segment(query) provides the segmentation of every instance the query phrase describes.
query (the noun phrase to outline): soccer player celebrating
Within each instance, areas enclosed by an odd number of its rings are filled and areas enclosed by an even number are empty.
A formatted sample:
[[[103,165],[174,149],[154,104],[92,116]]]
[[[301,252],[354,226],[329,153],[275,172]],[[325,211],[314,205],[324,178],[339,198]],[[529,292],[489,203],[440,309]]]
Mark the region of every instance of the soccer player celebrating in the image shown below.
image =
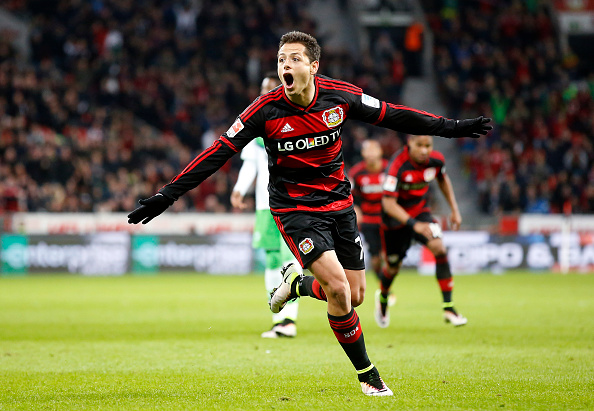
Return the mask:
[[[279,231],[270,212],[268,191],[267,189],[269,180],[268,159],[263,139],[258,137],[246,145],[241,152],[242,166],[239,172],[237,181],[231,195],[231,202],[234,207],[240,209],[245,209],[244,197],[250,187],[255,180],[256,219],[254,228],[253,247],[264,249],[266,253],[265,280],[266,289],[269,293],[282,281],[281,267],[295,260],[281,236]],[[272,314],[272,328],[260,335],[264,338],[295,337],[297,332],[296,323],[298,312],[298,299],[287,304],[281,312]],[[281,84],[276,72],[271,72],[263,79],[261,87],[261,95],[265,94]]]
[[[353,166],[349,174],[349,179],[351,180],[354,205],[360,230],[368,246],[371,259],[371,266],[377,275],[381,272],[381,249],[380,228],[382,220],[382,206],[384,171],[388,163],[383,157],[383,151],[378,141],[372,140],[365,140],[362,145],[361,152],[363,160]]]
[[[443,155],[433,149],[433,138],[428,135],[409,136],[407,146],[392,156],[386,171],[382,203],[383,209],[382,243],[387,264],[380,276],[380,293],[376,294],[375,317],[377,324],[383,328],[389,326],[388,297],[390,288],[401,267],[402,262],[413,239],[421,243],[429,249],[436,258],[436,275],[443,297],[443,313],[445,321],[457,326],[466,325],[467,319],[456,312],[452,300],[453,281],[445,247],[443,243],[441,227],[431,215],[427,202],[429,183],[435,178],[451,209],[450,222],[452,230],[458,230],[462,220],[457,204],[451,182],[445,171],[445,160]]]
[[[380,101],[363,93],[359,87],[318,74],[321,50],[315,38],[302,32],[289,32],[281,37],[277,58],[277,67],[282,86],[258,98],[240,114],[230,128],[155,195],[139,201],[141,206],[129,214],[129,223],[148,222],[163,212],[184,193],[198,185],[256,137],[262,136],[269,159],[270,180],[268,185],[270,210],[285,241],[301,266],[310,270],[314,276],[301,276],[292,264],[283,269],[283,281],[271,296],[270,307],[273,312],[279,312],[289,300],[303,295],[327,301],[328,320],[336,337],[355,368],[364,394],[376,396],[393,395],[367,356],[361,325],[354,308],[363,302],[365,287],[364,261],[349,182],[344,173],[341,133],[346,119],[351,118],[412,134],[431,134],[449,137],[479,137],[491,129],[486,118],[452,120],[417,110]]]

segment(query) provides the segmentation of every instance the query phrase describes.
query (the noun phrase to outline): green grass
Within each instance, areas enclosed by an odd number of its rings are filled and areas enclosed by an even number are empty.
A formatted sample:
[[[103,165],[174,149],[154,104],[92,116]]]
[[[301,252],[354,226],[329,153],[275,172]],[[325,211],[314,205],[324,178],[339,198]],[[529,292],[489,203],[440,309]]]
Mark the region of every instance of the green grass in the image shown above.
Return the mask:
[[[0,279],[0,409],[15,410],[55,409],[60,410],[138,409],[257,410],[485,409],[542,410],[594,409],[594,275],[512,274],[501,276],[481,275],[456,277],[456,304],[470,320],[466,327],[453,328],[442,323],[438,288],[433,278],[404,274],[397,281],[398,304],[393,307],[391,326],[380,330],[373,320],[374,279],[370,276],[367,301],[357,309],[364,329],[369,355],[396,396],[388,398],[369,398],[362,395],[354,371],[329,328],[323,303],[309,299],[301,302],[298,337],[293,340],[263,340],[258,335],[271,325],[261,276],[225,277],[198,275],[163,275],[150,277],[88,278],[73,276],[49,276]]]

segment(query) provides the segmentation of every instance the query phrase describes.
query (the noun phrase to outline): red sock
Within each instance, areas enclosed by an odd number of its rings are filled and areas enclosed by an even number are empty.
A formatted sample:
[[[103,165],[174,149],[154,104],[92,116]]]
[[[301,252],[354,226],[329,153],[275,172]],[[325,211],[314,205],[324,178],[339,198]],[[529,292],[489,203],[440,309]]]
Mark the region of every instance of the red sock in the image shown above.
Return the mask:
[[[337,339],[354,366],[356,370],[363,370],[371,365],[370,361],[367,354],[363,335],[358,316],[353,307],[350,312],[343,316],[335,316],[328,314],[329,323]]]
[[[319,300],[328,301],[325,293],[319,282],[312,276],[303,276],[299,279],[298,286],[300,296],[309,296]]]

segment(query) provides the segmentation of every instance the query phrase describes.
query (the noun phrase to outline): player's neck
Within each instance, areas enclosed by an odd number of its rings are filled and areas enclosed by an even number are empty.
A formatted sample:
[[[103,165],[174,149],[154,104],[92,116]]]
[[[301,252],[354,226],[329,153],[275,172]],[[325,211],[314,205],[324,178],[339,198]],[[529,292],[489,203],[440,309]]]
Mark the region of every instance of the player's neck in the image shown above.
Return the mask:
[[[366,169],[371,172],[377,172],[382,170],[382,161],[380,160],[378,161],[370,161],[366,162]]]

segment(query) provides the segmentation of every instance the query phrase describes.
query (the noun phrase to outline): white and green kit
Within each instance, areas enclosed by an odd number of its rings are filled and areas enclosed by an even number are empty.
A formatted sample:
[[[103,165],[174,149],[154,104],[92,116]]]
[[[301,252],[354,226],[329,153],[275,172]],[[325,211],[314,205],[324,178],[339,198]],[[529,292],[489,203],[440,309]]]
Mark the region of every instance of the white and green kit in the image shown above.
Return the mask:
[[[292,262],[299,265],[283,240],[269,209],[269,202],[268,185],[269,181],[268,158],[262,138],[255,138],[242,149],[241,156],[243,163],[239,173],[237,181],[233,191],[237,191],[244,197],[255,179],[255,199],[256,217],[252,244],[254,248],[263,248],[266,252],[265,285],[268,293],[282,281],[280,270],[283,265]],[[273,324],[280,323],[286,319],[296,321],[298,309],[298,300],[287,304],[281,312],[273,315]]]

